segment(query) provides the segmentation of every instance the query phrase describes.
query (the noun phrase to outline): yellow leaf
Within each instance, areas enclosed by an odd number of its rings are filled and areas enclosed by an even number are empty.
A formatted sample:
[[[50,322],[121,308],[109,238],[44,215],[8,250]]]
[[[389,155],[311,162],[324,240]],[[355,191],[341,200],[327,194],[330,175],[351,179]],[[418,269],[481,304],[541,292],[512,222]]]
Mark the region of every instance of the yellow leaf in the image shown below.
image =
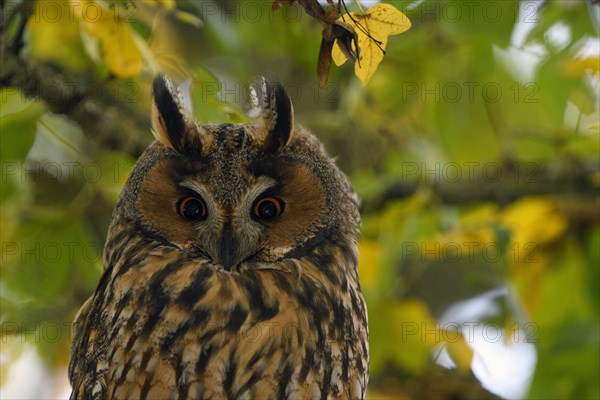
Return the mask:
[[[195,27],[199,27],[203,25],[202,20],[195,15],[189,12],[178,9],[177,8],[176,0],[156,0],[157,4],[161,7],[170,12],[179,20]]]
[[[102,35],[102,47],[104,56],[104,60],[110,70],[117,76],[123,78],[137,76],[141,71],[143,66],[142,57],[138,49],[132,36],[132,33],[126,23],[120,21],[107,24],[106,28]]]
[[[379,3],[368,10],[367,15],[369,20],[372,21],[377,22],[377,30],[373,32],[377,34],[380,32],[389,36],[399,34],[405,32],[412,26],[407,16],[398,10],[392,5],[384,3]]]
[[[594,74],[600,73],[600,57],[596,56],[590,56],[588,57],[571,59],[563,64],[563,70],[565,75],[571,77],[576,77],[580,76],[584,74],[586,70],[590,71]]]
[[[361,285],[364,290],[375,289],[377,286],[378,273],[380,265],[382,251],[380,243],[374,240],[361,240],[359,248],[359,261],[358,266]]]
[[[387,42],[387,37],[381,39],[378,47],[373,40],[363,35],[359,35],[359,44],[360,52],[359,57],[355,65],[355,73],[360,80],[363,86],[365,87],[376,70],[379,64],[383,59],[384,54],[383,51],[385,49]]]
[[[343,53],[336,41],[336,43],[333,48],[332,50],[332,54],[331,55],[334,62],[338,67],[344,64],[347,60],[346,56]]]
[[[110,71],[118,77],[124,78],[137,76],[142,71],[143,65],[143,58],[134,38],[135,32],[128,26],[127,22],[119,18],[115,10],[106,7],[103,3],[88,1],[83,3],[75,2],[74,9],[77,15],[83,22],[85,27],[89,34],[99,39],[101,44],[102,52],[102,57]],[[94,11],[93,17],[86,15],[85,6],[88,6],[88,10],[93,7]]]
[[[528,197],[515,202],[506,208],[501,218],[502,223],[510,229],[512,234],[512,242],[523,245],[530,243],[538,245],[545,245],[557,239],[563,234],[567,227],[568,223],[566,218],[551,199],[540,197]]]
[[[166,9],[171,10],[175,9],[176,5],[176,1],[174,0],[157,0],[157,3],[161,6]]]
[[[412,26],[407,16],[390,4],[380,3],[371,8],[365,13],[352,12],[341,17],[342,21],[347,23],[354,28],[358,36],[359,56],[355,66],[355,73],[364,87],[366,85],[376,70],[384,55],[387,42],[389,36],[399,34],[406,31]],[[346,59],[337,42],[332,52],[332,57],[337,66],[343,65]]]
[[[200,28],[203,24],[202,20],[195,15],[191,13],[179,10],[175,10],[174,15],[181,21],[197,28]]]
[[[538,308],[541,284],[549,273],[547,267],[549,260],[556,257],[552,255],[552,246],[547,246],[561,237],[569,226],[566,216],[556,205],[552,199],[543,197],[528,197],[517,201],[508,206],[502,213],[500,220],[501,224],[508,228],[511,233],[511,241],[507,248],[507,260],[510,266],[511,279],[514,286],[520,294],[526,310],[532,314]]]
[[[489,226],[497,221],[498,214],[498,205],[494,203],[483,203],[464,214],[461,218],[461,222],[463,226],[467,229],[477,228],[482,227]]]
[[[457,332],[444,331],[443,336],[445,339],[445,343],[449,356],[456,365],[459,371],[466,373],[470,372],[473,355],[473,349],[468,346],[463,335]]]

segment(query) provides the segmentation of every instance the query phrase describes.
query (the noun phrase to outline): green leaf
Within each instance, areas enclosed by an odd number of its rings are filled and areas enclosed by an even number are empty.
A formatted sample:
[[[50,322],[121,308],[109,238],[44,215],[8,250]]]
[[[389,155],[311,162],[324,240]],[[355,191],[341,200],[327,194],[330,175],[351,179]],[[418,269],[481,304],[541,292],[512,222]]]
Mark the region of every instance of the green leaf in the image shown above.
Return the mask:
[[[247,86],[238,82],[234,83],[226,83],[225,89],[217,77],[204,68],[198,68],[190,89],[190,94],[192,105],[193,114],[198,121],[205,124],[227,122],[232,123],[245,122],[249,121],[245,114],[240,110],[236,104],[242,104],[248,100],[246,94],[248,93]]]
[[[102,153],[98,159],[98,165],[102,173],[99,175],[98,186],[107,201],[113,204],[116,204],[120,192],[135,164],[135,159],[134,159],[128,155],[117,152],[108,151]]]
[[[407,371],[416,374],[423,372],[429,363],[430,356],[432,347],[440,343],[440,335],[435,324],[426,307],[422,302],[414,300],[402,302],[385,302],[369,304],[370,345],[371,359],[370,364],[373,375],[379,373],[386,363],[391,362]]]
[[[0,160],[4,162],[17,160],[21,161],[24,160],[34,142],[37,122],[42,115],[47,111],[46,107],[43,102],[26,99],[25,95],[17,89],[13,88],[3,88],[0,92],[0,97],[2,106],[0,109],[0,135],[1,140],[0,153]]]
[[[11,240],[3,242],[3,259],[2,281],[8,285],[18,300],[17,304],[32,302],[28,307],[32,308],[32,312],[41,308],[48,302],[61,302],[73,295],[69,290],[74,271],[80,270],[95,269],[101,264],[102,248],[103,244],[97,242],[91,238],[83,222],[75,215],[66,218],[64,214],[53,219],[43,214],[34,219],[23,218],[21,226],[12,236]],[[43,314],[36,314],[38,318],[44,318]]]
[[[74,6],[78,2],[49,2],[36,2],[35,13],[28,21],[27,28],[27,42],[31,54],[34,58],[52,62],[72,70],[83,70],[90,67],[91,61],[86,55],[80,31],[79,20],[74,17]],[[96,9],[91,7],[90,15]]]
[[[600,236],[600,228],[597,224],[587,233],[585,243],[585,250],[587,279],[591,300],[597,315],[600,313]]]

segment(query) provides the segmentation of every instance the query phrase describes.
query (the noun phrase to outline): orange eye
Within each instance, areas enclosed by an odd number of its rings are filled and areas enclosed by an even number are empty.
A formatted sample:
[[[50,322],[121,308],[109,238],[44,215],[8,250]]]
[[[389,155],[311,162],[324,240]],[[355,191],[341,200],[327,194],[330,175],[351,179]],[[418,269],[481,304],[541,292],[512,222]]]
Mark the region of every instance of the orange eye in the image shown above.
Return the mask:
[[[205,204],[203,200],[199,198],[191,196],[189,196],[180,200],[177,206],[177,209],[180,216],[187,220],[194,221],[204,220],[207,215],[207,210]]]
[[[283,212],[284,206],[283,201],[273,197],[266,197],[261,199],[256,202],[253,208],[253,212],[254,216],[260,219],[265,220],[272,220],[278,217]]]

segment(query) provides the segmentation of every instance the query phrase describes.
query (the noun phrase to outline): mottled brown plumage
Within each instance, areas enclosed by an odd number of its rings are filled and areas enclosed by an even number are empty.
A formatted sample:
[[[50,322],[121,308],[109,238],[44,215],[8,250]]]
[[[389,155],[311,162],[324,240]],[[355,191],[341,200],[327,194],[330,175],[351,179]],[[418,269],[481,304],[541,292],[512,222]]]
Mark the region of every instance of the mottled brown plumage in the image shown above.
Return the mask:
[[[82,307],[74,323],[74,339],[69,373],[73,389],[71,399],[177,399],[284,399],[364,398],[368,377],[368,343],[367,314],[357,275],[357,242],[359,219],[356,197],[347,181],[315,137],[306,130],[293,128],[293,108],[281,84],[262,80],[253,89],[260,116],[256,124],[198,125],[192,120],[169,81],[160,75],[154,82],[152,120],[156,140],[139,159],[122,192],[111,221],[104,253],[105,269],[95,293]]]

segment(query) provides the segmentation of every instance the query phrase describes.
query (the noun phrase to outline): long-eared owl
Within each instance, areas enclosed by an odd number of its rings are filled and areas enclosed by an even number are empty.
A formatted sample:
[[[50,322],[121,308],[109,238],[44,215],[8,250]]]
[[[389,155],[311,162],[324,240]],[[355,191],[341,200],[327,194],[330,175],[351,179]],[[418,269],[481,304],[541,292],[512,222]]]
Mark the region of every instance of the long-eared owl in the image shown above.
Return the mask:
[[[111,220],[104,252],[104,270],[95,292],[81,308],[74,323],[74,337],[69,371],[73,399],[314,399],[364,399],[368,378],[368,335],[366,306],[360,290],[357,268],[359,221],[357,198],[347,180],[315,136],[303,128],[294,128],[292,104],[282,85],[273,79],[259,79],[250,90],[259,116],[253,124],[200,125],[190,116],[179,93],[168,79],[159,75],[153,83],[152,128],[156,139],[137,161],[122,191]]]

